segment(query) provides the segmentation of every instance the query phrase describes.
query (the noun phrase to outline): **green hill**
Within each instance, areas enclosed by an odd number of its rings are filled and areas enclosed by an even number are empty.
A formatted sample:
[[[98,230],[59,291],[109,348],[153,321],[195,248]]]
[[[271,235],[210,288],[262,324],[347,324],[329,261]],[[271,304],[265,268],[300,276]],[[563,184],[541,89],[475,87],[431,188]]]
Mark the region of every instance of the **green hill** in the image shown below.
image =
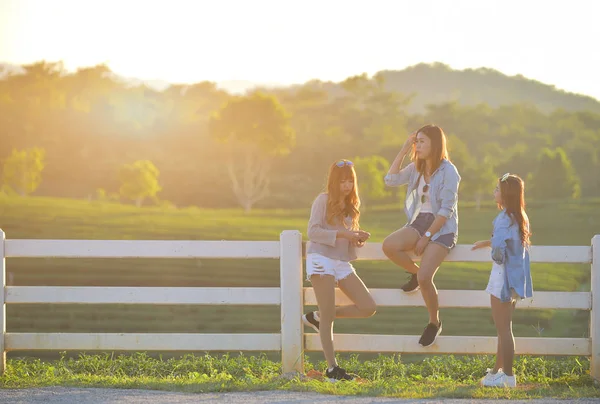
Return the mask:
[[[414,96],[407,110],[412,113],[423,113],[427,104],[440,104],[455,101],[463,105],[474,105],[485,103],[493,107],[515,104],[529,104],[533,105],[543,112],[548,113],[558,109],[563,109],[569,111],[583,111],[600,112],[600,101],[592,97],[568,92],[559,89],[552,85],[546,84],[520,75],[508,76],[494,69],[486,68],[455,70],[444,64],[440,63],[429,64],[421,63],[402,70],[384,70],[377,73],[384,77],[386,89]],[[333,93],[342,93],[339,84],[329,82],[324,83],[315,80],[315,83]]]

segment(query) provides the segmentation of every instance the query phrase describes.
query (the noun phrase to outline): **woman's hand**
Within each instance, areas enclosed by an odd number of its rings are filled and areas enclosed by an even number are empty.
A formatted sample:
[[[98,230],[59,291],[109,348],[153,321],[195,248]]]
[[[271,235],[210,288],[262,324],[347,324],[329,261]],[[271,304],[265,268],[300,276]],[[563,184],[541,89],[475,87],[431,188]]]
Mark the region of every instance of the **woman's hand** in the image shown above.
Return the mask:
[[[388,171],[388,174],[397,174],[400,170],[403,161],[406,156],[413,148],[416,141],[416,132],[412,132],[408,137],[392,163]]]
[[[359,247],[363,247],[368,239],[370,238],[370,233],[362,230],[358,230],[359,238],[355,243],[356,246]]]
[[[416,132],[412,132],[408,137],[403,146],[402,145],[401,153],[405,153],[404,154],[408,153],[416,142],[416,137],[417,133]]]
[[[361,230],[358,231],[360,240],[364,243],[365,242],[369,239],[371,234],[369,232]]]
[[[418,241],[415,247],[414,251],[417,256],[421,256],[423,253],[428,244],[429,244],[430,240],[427,236],[422,236]]]
[[[491,246],[491,241],[489,240],[481,240],[483,241],[478,241],[473,244],[472,249],[473,250],[475,250]]]
[[[348,240],[352,243],[356,243],[360,239],[360,235],[359,231],[343,230],[338,230],[338,235],[340,238],[344,238]]]

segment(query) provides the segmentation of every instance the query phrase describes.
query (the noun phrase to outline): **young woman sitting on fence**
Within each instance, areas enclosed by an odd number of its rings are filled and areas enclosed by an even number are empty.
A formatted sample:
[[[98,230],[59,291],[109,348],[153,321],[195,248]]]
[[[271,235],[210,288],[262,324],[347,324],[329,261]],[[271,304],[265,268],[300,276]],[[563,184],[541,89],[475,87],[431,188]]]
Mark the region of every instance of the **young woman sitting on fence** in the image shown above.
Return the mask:
[[[512,315],[517,299],[532,298],[533,292],[529,256],[530,234],[528,217],[525,210],[524,189],[524,183],[521,178],[515,175],[506,174],[498,180],[498,184],[494,192],[494,198],[501,211],[493,221],[493,231],[491,240],[478,241],[473,245],[473,250],[486,247],[492,247],[491,256],[493,260],[493,264],[486,292],[490,293],[492,315],[497,331],[497,353],[495,365],[480,382],[484,386],[516,387],[516,379],[513,373],[513,363],[515,348],[512,327]]]
[[[420,289],[429,314],[429,321],[419,340],[421,346],[430,346],[443,329],[439,316],[438,294],[433,279],[440,265],[457,242],[458,232],[458,192],[460,176],[456,168],[449,160],[446,145],[446,136],[440,127],[433,125],[426,125],[411,134],[394,160],[385,178],[386,186],[399,186],[408,184],[405,203],[405,211],[408,221],[404,227],[391,234],[384,240],[382,250],[390,260],[410,273],[409,281],[400,288],[406,293],[411,293]],[[416,265],[408,254],[413,251],[418,256],[422,256],[420,266]],[[410,153],[413,161],[404,168],[400,170],[404,158]]]
[[[356,248],[364,246],[371,233],[359,229],[360,203],[356,174],[353,163],[347,160],[340,160],[330,166],[327,182],[327,191],[317,196],[313,203],[308,226],[308,236],[309,242],[307,247],[306,266],[307,278],[312,284],[317,301],[318,310],[305,314],[302,319],[304,323],[319,333],[324,355],[328,365],[325,375],[331,380],[351,380],[355,377],[338,366],[335,356],[333,342],[333,323],[335,318],[365,318],[374,315],[376,311],[376,305],[369,291],[357,274],[350,261],[357,259]],[[336,283],[354,304],[346,306],[335,307],[335,291]]]

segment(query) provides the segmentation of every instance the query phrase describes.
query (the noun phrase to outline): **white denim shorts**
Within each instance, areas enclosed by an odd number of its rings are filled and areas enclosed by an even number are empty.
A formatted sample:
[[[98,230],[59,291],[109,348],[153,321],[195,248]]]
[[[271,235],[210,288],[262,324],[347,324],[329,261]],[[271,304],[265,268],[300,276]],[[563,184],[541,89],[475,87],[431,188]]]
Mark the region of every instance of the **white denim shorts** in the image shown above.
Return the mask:
[[[501,293],[504,286],[505,280],[505,270],[504,265],[501,265],[494,262],[492,268],[489,279],[488,284],[486,288],[486,292],[495,297],[501,300]]]
[[[494,262],[492,266],[492,272],[490,272],[490,279],[488,282],[488,286],[484,290],[491,295],[501,300],[502,293],[502,289],[504,286],[505,279],[504,278],[504,265],[501,265]],[[516,299],[511,299],[511,302],[515,300]]]
[[[356,271],[350,262],[332,259],[317,253],[309,253],[306,257],[306,267],[307,279],[309,282],[312,275],[329,275],[334,276],[336,282],[347,277]]]

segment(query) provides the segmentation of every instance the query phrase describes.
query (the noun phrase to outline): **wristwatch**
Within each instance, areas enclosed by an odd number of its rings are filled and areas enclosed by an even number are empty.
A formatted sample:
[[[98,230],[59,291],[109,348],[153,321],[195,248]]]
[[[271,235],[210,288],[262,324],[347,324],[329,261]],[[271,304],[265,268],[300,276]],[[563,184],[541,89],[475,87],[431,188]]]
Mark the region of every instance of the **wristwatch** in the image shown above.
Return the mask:
[[[424,235],[428,238],[432,238],[430,237],[432,236],[430,231],[426,231]]]

